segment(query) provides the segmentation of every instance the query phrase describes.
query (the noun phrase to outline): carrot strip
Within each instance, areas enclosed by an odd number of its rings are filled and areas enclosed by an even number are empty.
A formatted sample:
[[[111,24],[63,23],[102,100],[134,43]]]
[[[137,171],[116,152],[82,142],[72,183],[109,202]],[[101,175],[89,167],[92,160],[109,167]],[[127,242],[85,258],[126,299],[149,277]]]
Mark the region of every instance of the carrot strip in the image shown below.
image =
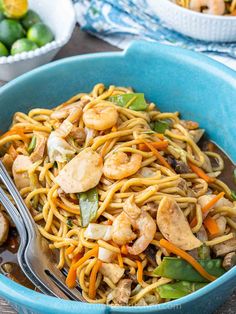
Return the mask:
[[[123,259],[121,253],[118,253],[117,255],[118,259],[118,263],[121,268],[124,268]]]
[[[82,256],[82,253],[78,253],[72,260],[72,262],[66,279],[66,283],[68,287],[69,288],[71,289],[75,287],[76,285],[76,272],[77,268],[74,267],[74,266]]]
[[[215,180],[215,178],[209,177],[203,170],[192,163],[190,162],[188,162],[188,164],[192,171],[197,174],[197,175],[208,183],[213,183]]]
[[[208,273],[193,257],[181,249],[177,247],[173,244],[164,239],[161,239],[160,241],[160,245],[164,248],[168,250],[168,252],[171,252],[179,256],[185,260],[190,264],[198,271],[200,275],[210,281],[214,281],[216,278]]]
[[[81,265],[91,257],[97,257],[98,255],[98,245],[91,250],[89,251],[82,257],[77,261],[75,262],[72,261],[71,267],[70,268],[66,279],[66,283],[69,288],[74,288],[76,285],[76,272],[77,268]]]
[[[66,256],[70,254],[74,251],[75,247],[73,246],[68,247],[65,251],[65,254]]]
[[[164,149],[168,147],[168,142],[166,141],[161,141],[157,142],[151,142],[150,144],[156,149]],[[150,151],[149,147],[145,146],[147,145],[142,143],[138,145],[139,150],[144,151]]]
[[[12,129],[3,134],[0,138],[5,138],[6,136],[15,135],[20,135],[23,141],[27,143],[29,142],[29,138],[25,135],[24,131],[26,131],[22,128],[16,127],[13,127]]]
[[[103,263],[99,260],[97,260],[91,272],[89,282],[89,289],[88,294],[90,299],[95,299],[96,293],[96,282],[97,274],[102,264]]]
[[[137,265],[137,280],[140,285],[142,284],[143,280],[143,267],[141,262],[140,261],[136,261]]]
[[[121,253],[124,255],[128,255],[128,250],[126,245],[122,245],[121,248]]]
[[[204,224],[205,226],[208,230],[211,235],[214,235],[219,234],[219,230],[220,231],[217,223],[216,220],[211,217],[207,217],[204,221]]]
[[[206,214],[221,198],[225,195],[225,192],[221,192],[217,195],[202,208],[202,214]],[[193,228],[197,223],[197,219],[198,218],[194,217],[190,224],[191,227]]]
[[[149,148],[158,159],[161,163],[161,164],[169,169],[173,172],[175,173],[171,166],[168,163],[165,159],[152,145],[152,144],[143,140],[144,144]]]
[[[56,204],[57,205],[61,208],[71,213],[75,214],[80,215],[80,211],[78,209],[78,211],[75,209],[73,209],[69,207],[65,204],[60,201],[59,199],[55,198],[53,199]]]
[[[161,140],[164,140],[164,135],[160,133],[155,133],[154,136],[155,136]]]

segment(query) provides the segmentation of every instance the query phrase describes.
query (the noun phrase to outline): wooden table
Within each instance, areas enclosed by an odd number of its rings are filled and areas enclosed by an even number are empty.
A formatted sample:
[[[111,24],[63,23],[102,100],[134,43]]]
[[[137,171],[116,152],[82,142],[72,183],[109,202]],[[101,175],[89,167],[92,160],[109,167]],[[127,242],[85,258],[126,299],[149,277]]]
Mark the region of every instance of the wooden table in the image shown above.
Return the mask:
[[[74,31],[73,35],[69,43],[59,52],[55,58],[56,59],[82,54],[96,52],[111,51],[115,51],[119,50],[119,49],[108,44],[79,30],[79,27],[76,27]],[[215,314],[236,314],[236,293],[235,293]],[[0,299],[0,313],[5,314],[16,314],[16,311],[9,306],[6,301]],[[5,83],[0,81],[0,86]]]

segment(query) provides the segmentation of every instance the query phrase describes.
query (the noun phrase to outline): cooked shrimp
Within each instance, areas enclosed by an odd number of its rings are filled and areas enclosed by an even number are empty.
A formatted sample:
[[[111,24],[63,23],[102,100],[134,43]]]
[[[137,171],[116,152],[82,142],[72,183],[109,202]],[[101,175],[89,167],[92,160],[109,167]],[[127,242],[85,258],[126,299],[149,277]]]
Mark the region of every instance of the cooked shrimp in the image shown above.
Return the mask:
[[[83,115],[83,120],[86,126],[89,128],[101,131],[104,130],[108,129],[114,126],[117,122],[118,118],[118,114],[117,109],[113,106],[109,105],[105,106],[103,105],[99,105],[85,111]]]
[[[103,171],[105,176],[110,179],[112,179],[119,180],[130,176],[134,174],[140,169],[142,161],[142,156],[139,154],[132,154],[130,158],[130,160],[127,154],[123,152],[115,152],[105,160]]]
[[[225,4],[224,0],[191,0],[189,6],[190,9],[195,11],[200,12],[203,7],[207,7],[209,9],[207,9],[202,12],[214,15],[223,15],[225,11]]]
[[[117,216],[113,223],[112,228],[112,240],[119,245],[123,245],[128,243],[135,239],[136,238],[136,234],[132,231],[132,225],[131,220],[125,212],[123,212]]]
[[[142,211],[140,215],[137,219],[133,221],[133,227],[138,230],[139,234],[138,238],[136,240],[132,246],[127,248],[129,253],[133,255],[137,255],[141,253],[146,249],[153,239],[156,232],[156,224],[152,217],[145,211]]]
[[[133,219],[134,219],[138,218],[141,213],[141,209],[135,204],[134,198],[134,194],[133,194],[125,201],[123,209],[126,213],[129,216]]]
[[[75,153],[76,152],[74,148],[68,143],[67,142],[65,138],[70,134],[74,127],[73,123],[77,121],[80,117],[82,113],[82,109],[83,108],[79,107],[74,109],[67,113],[69,114],[67,118],[63,121],[59,127],[59,128],[52,132],[51,133],[48,139],[47,145],[49,158],[52,163],[56,161],[62,162],[67,161],[68,157],[72,157]]]
[[[30,186],[30,181],[28,173],[28,169],[32,166],[32,162],[30,158],[30,157],[22,155],[18,155],[14,162],[13,163],[12,170],[14,181],[16,185],[19,190]]]
[[[65,166],[59,173],[59,175],[55,179],[55,181],[61,188],[65,193],[77,193],[84,192],[98,185],[102,175],[103,162],[101,156],[94,151],[90,147],[82,151],[69,162]]]
[[[58,119],[58,120],[62,119],[66,119],[72,112],[79,109],[80,110],[82,109],[85,104],[84,102],[80,101],[74,103],[60,108],[55,110],[51,115],[50,117],[53,119]]]

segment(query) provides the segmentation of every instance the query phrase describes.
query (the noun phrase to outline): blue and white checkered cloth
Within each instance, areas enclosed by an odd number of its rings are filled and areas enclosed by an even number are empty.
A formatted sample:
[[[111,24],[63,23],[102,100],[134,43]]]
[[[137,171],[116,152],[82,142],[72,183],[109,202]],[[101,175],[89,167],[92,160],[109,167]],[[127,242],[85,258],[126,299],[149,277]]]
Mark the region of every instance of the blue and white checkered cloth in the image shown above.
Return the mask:
[[[150,8],[145,0],[73,0],[77,16],[77,19],[83,30],[84,30],[104,40],[115,46],[125,49],[133,39],[142,39],[152,41],[156,41],[162,43],[181,47],[196,51],[205,53],[235,69],[236,71],[236,43],[210,43],[192,39],[184,36],[166,27],[157,17],[153,16]]]

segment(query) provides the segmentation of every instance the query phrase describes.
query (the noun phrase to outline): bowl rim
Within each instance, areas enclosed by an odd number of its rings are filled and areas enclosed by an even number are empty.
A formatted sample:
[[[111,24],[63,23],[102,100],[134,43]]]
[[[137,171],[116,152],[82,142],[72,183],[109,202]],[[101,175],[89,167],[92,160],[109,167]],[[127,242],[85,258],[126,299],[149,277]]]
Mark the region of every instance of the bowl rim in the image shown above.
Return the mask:
[[[170,0],[160,0],[163,2],[167,3],[172,6],[173,6],[177,9],[186,14],[187,14],[199,17],[200,18],[215,20],[230,21],[236,21],[236,16],[217,15],[213,15],[205,13],[205,14],[188,9],[180,6],[174,2]]]
[[[70,20],[70,24],[67,32],[63,37],[53,41],[43,46],[31,51],[25,52],[20,53],[13,56],[12,55],[0,57],[0,65],[11,64],[26,60],[29,60],[35,57],[41,56],[49,52],[57,49],[61,47],[67,43],[71,37],[74,27],[76,23],[76,16],[72,1],[70,0],[66,0],[65,4],[67,4],[70,11],[72,17]]]
[[[138,313],[144,311],[148,313],[153,311],[177,309],[185,304],[200,298],[221,286],[231,280],[236,279],[236,266],[223,275],[199,290],[177,300],[165,303],[143,307],[139,306],[132,307],[128,306],[113,306],[98,304],[93,304],[70,301],[59,299],[41,294],[12,281],[4,276],[0,274],[0,294],[4,297],[19,305],[25,306],[42,311],[53,310],[63,310],[68,311],[65,313],[74,313],[73,310],[82,310],[87,312],[89,309],[93,310],[97,309],[99,314],[99,309],[108,314],[111,308],[114,313],[126,312],[128,309],[130,313]],[[221,77],[224,80],[236,88],[236,72],[224,65],[204,55],[181,48],[149,42],[139,41],[134,41],[126,50],[119,52],[105,52],[93,53],[65,58],[53,62],[39,67],[20,76],[0,88],[0,94],[10,91],[12,87],[22,81],[45,71],[52,70],[59,65],[65,64],[77,61],[89,60],[94,58],[101,59],[115,57],[125,58],[134,50],[140,49],[140,46],[145,46],[147,52],[154,44],[158,49],[158,53],[166,55],[170,57],[177,56],[181,60],[187,61],[187,63],[198,64],[199,67],[207,68],[209,72]],[[82,311],[78,313],[86,313]]]

